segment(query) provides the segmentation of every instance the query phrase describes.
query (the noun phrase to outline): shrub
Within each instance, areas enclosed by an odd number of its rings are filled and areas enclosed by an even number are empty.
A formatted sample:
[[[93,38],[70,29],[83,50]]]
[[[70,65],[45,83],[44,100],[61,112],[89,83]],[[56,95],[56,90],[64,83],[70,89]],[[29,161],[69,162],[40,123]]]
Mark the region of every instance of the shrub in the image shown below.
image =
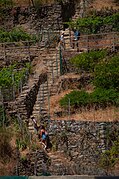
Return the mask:
[[[94,80],[93,82],[96,87],[109,89],[113,88],[114,89],[119,89],[119,57],[118,55],[113,57],[107,61],[102,62],[95,67],[94,74]]]
[[[94,91],[95,92],[90,93],[90,94],[84,91],[73,91],[70,93],[65,95],[60,101],[60,105],[65,108],[68,107],[70,101],[71,108],[72,107],[84,107],[88,105],[92,106],[93,108],[93,106],[102,107],[106,107],[108,104],[119,105],[119,92],[115,91],[117,90],[111,89],[101,89],[99,88]]]
[[[96,51],[93,50],[88,53],[85,52],[81,54],[77,55],[70,60],[72,64],[73,64],[80,69],[83,70],[92,72],[93,71],[96,64],[105,57],[106,57],[107,53],[108,52],[104,50]]]
[[[33,40],[37,41],[37,37],[35,35],[31,35],[27,33],[21,28],[14,28],[10,31],[6,31],[2,29],[0,29],[0,42],[15,42],[22,41]]]
[[[23,68],[18,71],[14,69],[18,68],[17,67],[17,64],[13,65],[11,65],[8,67],[4,67],[0,72],[0,86],[4,87],[8,87],[14,85],[18,86],[18,85],[20,81],[20,80],[24,80],[26,73],[26,71],[29,71],[31,67],[29,63],[26,63]],[[14,80],[13,78],[14,76]]]
[[[70,101],[70,105],[74,107],[84,106],[88,104],[89,98],[89,94],[87,92],[83,91],[73,91],[70,93],[65,95],[65,97],[63,97],[60,101],[60,105],[64,107],[67,107],[69,105],[69,101]]]
[[[102,27],[104,28],[110,26],[113,31],[119,31],[119,14],[118,12],[116,13],[111,15],[103,16],[94,14],[91,16],[86,17],[77,19],[76,21],[66,22],[65,24],[69,25],[69,27],[73,29],[76,25],[77,29],[79,29],[81,33],[86,34],[99,33]]]
[[[92,104],[96,104],[100,106],[104,106],[103,107],[107,106],[107,104],[110,104],[119,105],[119,103],[117,99],[119,98],[119,93],[114,89],[105,89],[97,88],[95,91],[90,94],[90,103]]]

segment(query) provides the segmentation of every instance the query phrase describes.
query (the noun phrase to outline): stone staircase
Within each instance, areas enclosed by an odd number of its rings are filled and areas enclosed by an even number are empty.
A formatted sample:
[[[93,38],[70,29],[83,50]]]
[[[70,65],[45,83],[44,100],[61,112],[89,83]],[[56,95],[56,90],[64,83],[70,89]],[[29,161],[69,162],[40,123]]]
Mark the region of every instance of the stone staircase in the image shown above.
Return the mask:
[[[82,16],[81,9],[81,8],[83,4],[82,5],[82,0],[81,0],[79,4],[78,2],[75,6],[75,10],[76,8],[74,16],[72,18],[73,21],[78,20],[76,19]]]
[[[29,129],[32,133],[34,130],[33,124],[31,118],[31,117],[35,117],[38,122],[44,121],[42,122],[44,122],[48,120],[50,114],[49,113],[49,96],[51,95],[55,95],[57,92],[60,82],[56,80],[59,78],[60,74],[60,54],[59,49],[55,48],[41,48],[43,49],[38,49],[37,56],[38,57],[35,57],[37,64],[37,68],[34,73],[33,80],[32,78],[32,82],[33,83],[29,82],[23,87],[21,92],[13,104],[8,104],[11,105],[7,108],[12,108],[9,110],[11,114],[17,114],[21,119],[25,119],[28,123],[29,120]],[[64,30],[65,45],[66,43],[65,50],[62,51],[63,58],[67,56],[65,55],[70,53],[68,52],[72,52],[72,54],[76,54],[76,49],[72,49],[70,41],[70,38],[69,29]],[[45,73],[45,78],[43,78],[43,82],[40,78],[39,80],[39,75],[41,75],[41,71],[46,68]],[[40,61],[44,62],[43,63],[41,67]],[[40,67],[42,70],[38,71]],[[38,62],[39,59],[39,64]]]
[[[34,58],[33,62],[31,62],[32,67],[33,66],[37,63],[36,68],[29,77],[29,78],[25,85],[23,86],[22,86],[21,90],[15,100],[8,103],[7,110],[11,116],[14,115],[18,117],[21,121],[23,120],[27,122],[28,122],[28,118],[29,118],[33,109],[33,108],[40,85],[46,81],[47,77],[47,73],[46,68],[42,61],[42,59],[40,59],[40,56],[42,52],[42,50],[41,50],[38,57]]]
[[[47,70],[47,80],[43,83],[40,85],[37,96],[36,101],[34,105],[32,115],[30,116],[29,123],[29,129],[33,134],[34,129],[32,119],[30,118],[35,117],[36,120],[38,124],[45,123],[43,122],[48,122],[48,120],[50,117],[50,102],[49,100],[50,96],[54,95],[58,92],[58,88],[60,85],[61,80],[58,80],[61,75],[60,68],[60,53],[59,49],[55,48],[50,48],[48,51],[46,50],[40,54],[40,58],[43,60],[43,64],[46,66]],[[70,42],[70,38],[69,29],[67,29],[64,31],[65,49],[66,50],[62,50],[62,61],[65,57],[66,60],[68,54],[70,54],[70,57],[77,54],[78,53],[76,48],[73,49],[71,46]]]
[[[73,174],[73,170],[71,168],[72,162],[70,161],[70,157],[69,159],[62,151],[58,151],[54,152],[52,151],[48,153],[49,159],[50,157],[51,164],[48,169],[48,172],[53,176],[64,175],[69,174]]]
[[[90,3],[90,0],[80,0],[80,2],[77,2],[75,6],[75,10],[76,8],[74,16],[72,18],[73,21],[75,21],[79,18],[81,18],[85,17],[86,10],[87,10]]]
[[[60,75],[60,62],[58,53],[60,53],[55,49],[50,49],[50,51],[48,52],[45,51],[42,55],[41,53],[41,57],[43,60],[43,62],[47,69],[47,80],[43,83],[40,85],[37,96],[36,101],[34,105],[32,114],[29,121],[29,128],[30,132],[33,132],[34,129],[33,124],[31,118],[34,117],[37,121],[37,123],[44,122],[48,120],[49,116],[50,115],[48,109],[49,111],[49,97],[54,94],[56,94],[58,87],[55,83]]]

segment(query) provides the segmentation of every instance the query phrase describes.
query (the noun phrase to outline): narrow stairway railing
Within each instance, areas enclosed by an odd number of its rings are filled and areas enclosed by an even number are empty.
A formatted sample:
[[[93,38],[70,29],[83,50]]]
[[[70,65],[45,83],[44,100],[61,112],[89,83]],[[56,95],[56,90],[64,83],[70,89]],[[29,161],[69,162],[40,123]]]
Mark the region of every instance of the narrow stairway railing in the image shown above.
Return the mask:
[[[79,40],[77,41],[74,40],[74,37],[73,32],[69,31],[69,36],[67,37],[65,37],[65,49],[67,50],[72,48],[76,48],[78,52],[79,51],[88,51],[94,49],[94,50],[99,49],[109,48],[113,50],[114,51],[117,45],[118,47],[119,45],[119,32],[102,33],[98,34],[82,35],[81,35]]]

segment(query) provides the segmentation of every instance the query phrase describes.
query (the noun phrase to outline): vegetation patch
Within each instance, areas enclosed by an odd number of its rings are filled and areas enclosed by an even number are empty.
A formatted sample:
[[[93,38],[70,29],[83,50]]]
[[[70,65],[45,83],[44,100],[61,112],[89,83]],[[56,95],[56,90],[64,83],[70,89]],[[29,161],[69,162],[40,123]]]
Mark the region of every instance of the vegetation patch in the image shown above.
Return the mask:
[[[21,28],[14,28],[10,31],[7,31],[3,29],[0,29],[0,42],[12,42],[27,41],[37,41],[38,39],[39,38],[35,36],[37,35],[31,35],[27,33]]]
[[[94,70],[94,68],[96,64],[100,62],[100,61],[106,57],[108,52],[105,50],[101,50],[97,51],[93,50],[89,52],[90,53],[85,52],[77,55],[72,58],[71,58],[70,62],[76,67],[80,69],[81,71],[83,70],[89,72],[95,71]]]
[[[119,106],[119,57],[118,53],[110,55],[108,51],[104,50],[100,50],[98,51],[91,51],[88,53],[86,52],[78,55],[72,58],[71,58],[70,62],[77,68],[78,68],[80,72],[87,72],[91,74],[92,78],[90,82],[94,85],[94,89],[95,90],[90,93],[87,92],[83,90],[79,91],[73,91],[68,94],[65,95],[59,102],[62,107],[66,108],[70,105],[72,108],[89,107],[93,107],[96,109],[100,107],[103,108],[112,105],[117,106],[115,107]]]
[[[103,89],[97,89],[92,92],[93,93],[88,93],[88,92],[81,90],[83,91],[72,91],[71,93],[67,94],[62,98],[61,97],[60,104],[61,106],[65,108],[69,106],[69,102],[72,108],[77,108],[89,106],[91,107],[95,106],[96,107],[105,107],[110,104],[117,105],[119,105],[119,92],[115,91],[117,90],[111,89],[107,89],[109,90]]]
[[[70,105],[73,107],[76,107],[83,106],[87,105],[89,100],[89,94],[87,92],[83,91],[73,91],[70,93],[65,95],[65,97],[63,97],[60,101],[60,105],[63,107],[67,107],[69,104],[70,101]]]
[[[99,87],[107,89],[111,89],[111,88],[119,90],[119,56],[118,54],[113,57],[105,61],[103,61],[95,67],[94,72],[94,80],[93,82],[96,87]]]
[[[102,88],[98,88],[96,89],[91,93],[90,94],[90,102],[89,100],[90,104],[94,105],[92,104],[94,104],[100,107],[105,107],[109,105],[114,105],[118,106],[119,104],[119,92],[118,92],[114,89],[106,89]]]
[[[23,68],[22,68],[18,70],[17,65],[18,64],[11,65],[8,67],[1,68],[3,69],[0,71],[0,86],[3,87],[7,87],[15,85],[16,87],[18,86],[20,81],[22,80],[23,81],[25,79],[26,73],[27,72],[29,71],[31,67],[30,64],[31,63],[26,63]]]
[[[98,33],[100,32],[102,27],[104,28],[108,26],[111,26],[111,29],[114,31],[119,31],[119,14],[118,12],[111,15],[103,16],[98,16],[94,14],[91,16],[86,17],[84,18],[80,18],[75,21],[67,22],[66,21],[66,25],[67,23],[72,30],[74,27],[78,27],[76,28],[79,29],[81,33],[86,34],[90,34],[94,33],[92,34]]]

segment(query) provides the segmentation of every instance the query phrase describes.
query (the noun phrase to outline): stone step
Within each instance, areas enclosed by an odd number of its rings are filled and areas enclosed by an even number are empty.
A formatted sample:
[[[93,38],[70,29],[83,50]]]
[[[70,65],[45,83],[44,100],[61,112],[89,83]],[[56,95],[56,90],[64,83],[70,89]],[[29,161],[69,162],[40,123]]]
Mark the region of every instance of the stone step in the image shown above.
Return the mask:
[[[52,71],[52,69],[55,70],[56,69],[57,70],[60,66],[61,65],[56,63],[52,65],[49,65],[48,67],[48,71]]]
[[[45,115],[47,115],[47,111],[41,111],[40,114]]]
[[[44,94],[45,95],[41,94],[37,99],[39,101],[47,98],[48,94],[48,93]]]
[[[34,110],[39,110],[43,112],[43,111],[47,111],[45,110],[47,109],[40,107],[40,104],[39,107],[35,106],[34,105]]]
[[[40,86],[40,90],[47,90],[47,84],[43,84],[45,85]]]
[[[40,92],[37,97],[38,100],[40,97],[47,96],[48,92],[48,90],[46,91],[40,91]]]

